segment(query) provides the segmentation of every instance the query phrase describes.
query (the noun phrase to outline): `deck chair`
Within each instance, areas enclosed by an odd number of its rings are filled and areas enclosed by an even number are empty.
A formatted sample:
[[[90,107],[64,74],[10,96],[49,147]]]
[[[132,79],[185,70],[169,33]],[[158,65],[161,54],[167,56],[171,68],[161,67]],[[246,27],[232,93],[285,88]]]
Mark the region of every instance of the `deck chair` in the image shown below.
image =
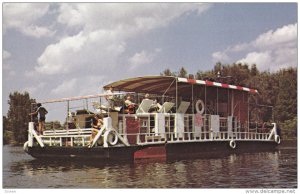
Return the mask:
[[[171,108],[175,105],[175,103],[167,102],[165,102],[158,111],[158,113],[165,113],[169,112]]]
[[[136,113],[148,113],[149,110],[154,101],[152,100],[147,99],[143,99],[141,103],[136,111]]]
[[[182,101],[179,107],[178,108],[177,113],[181,113],[185,114],[190,104],[190,102]]]

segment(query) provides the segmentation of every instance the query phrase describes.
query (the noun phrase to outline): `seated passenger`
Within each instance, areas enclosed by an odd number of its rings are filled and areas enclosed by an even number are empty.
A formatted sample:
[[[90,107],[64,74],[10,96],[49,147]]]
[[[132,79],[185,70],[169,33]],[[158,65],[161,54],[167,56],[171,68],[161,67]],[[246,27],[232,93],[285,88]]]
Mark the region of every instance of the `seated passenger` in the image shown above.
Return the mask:
[[[144,99],[149,99],[150,95],[148,93],[146,94],[145,95]]]
[[[153,113],[158,112],[158,110],[162,107],[160,103],[159,104],[158,99],[155,99],[149,110],[150,114],[151,113],[155,112]]]
[[[137,105],[131,101],[131,96],[127,96],[127,97],[124,103],[125,105],[125,113],[134,114],[135,110],[135,109]]]
[[[93,129],[92,130],[92,134],[91,134],[89,146],[92,144],[93,140],[97,134],[100,129],[102,128],[103,124],[103,116],[99,114],[98,114],[94,116],[94,122],[92,124]]]

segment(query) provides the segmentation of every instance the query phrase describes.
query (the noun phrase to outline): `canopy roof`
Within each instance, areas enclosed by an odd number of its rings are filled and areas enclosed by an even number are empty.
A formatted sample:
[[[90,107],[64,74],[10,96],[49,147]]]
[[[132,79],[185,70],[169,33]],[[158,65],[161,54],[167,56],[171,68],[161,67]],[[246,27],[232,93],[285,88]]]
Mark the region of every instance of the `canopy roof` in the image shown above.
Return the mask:
[[[237,86],[222,83],[200,80],[190,79],[177,77],[167,76],[145,76],[141,77],[138,77],[121,80],[111,83],[105,86],[104,85],[104,89],[109,89],[109,87],[113,87],[115,91],[138,92],[142,93],[165,94],[174,94],[176,91],[176,80],[177,84],[178,92],[184,92],[186,88],[190,88],[192,84],[193,85],[205,85],[209,87],[217,87],[248,92],[253,93],[258,93],[258,91],[254,89],[250,89],[245,87]]]

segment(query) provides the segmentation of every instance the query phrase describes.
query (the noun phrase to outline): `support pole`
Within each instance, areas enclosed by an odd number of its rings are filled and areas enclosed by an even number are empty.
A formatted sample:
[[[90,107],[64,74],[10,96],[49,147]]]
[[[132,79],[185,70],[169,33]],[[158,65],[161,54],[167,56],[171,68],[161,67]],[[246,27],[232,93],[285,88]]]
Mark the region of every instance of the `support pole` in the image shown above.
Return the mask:
[[[69,115],[69,101],[67,101],[67,112],[66,125],[66,129],[68,130],[69,129],[68,125],[68,121],[69,117],[68,119]]]
[[[177,114],[178,105],[177,107],[178,101],[178,79],[176,76],[176,112]]]
[[[28,146],[31,147],[33,146],[33,136],[31,131],[34,130],[34,122],[29,122],[28,127]]]

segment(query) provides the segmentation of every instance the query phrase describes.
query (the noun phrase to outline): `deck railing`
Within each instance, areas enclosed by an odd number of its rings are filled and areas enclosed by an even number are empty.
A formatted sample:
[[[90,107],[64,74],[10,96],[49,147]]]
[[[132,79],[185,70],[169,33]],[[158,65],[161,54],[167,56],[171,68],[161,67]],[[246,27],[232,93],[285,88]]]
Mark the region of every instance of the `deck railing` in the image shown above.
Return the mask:
[[[89,143],[90,135],[91,137],[92,128],[88,128],[84,129],[80,129],[60,130],[48,130],[44,131],[43,135],[40,136],[44,143],[45,144],[49,146],[84,146],[88,144]]]
[[[274,140],[269,140],[270,133],[265,133],[243,132],[203,132],[199,134],[200,133],[190,132],[185,132],[181,133],[163,133],[159,134],[151,133],[143,133],[137,134],[137,143],[138,145],[149,144],[157,144],[169,142],[168,143],[191,142],[195,142],[216,141],[228,141],[232,140],[245,141],[252,141],[250,140],[259,141],[272,141]]]
[[[159,144],[170,143],[193,142],[221,141],[228,141],[232,140],[243,141],[272,141],[274,140],[269,138],[271,134],[269,133],[243,132],[212,132],[203,132],[199,133],[193,132],[187,132],[177,133],[173,132],[157,133],[144,133],[130,134],[130,136],[136,136],[136,145]],[[45,145],[50,146],[71,146],[69,147],[78,146],[85,146],[89,145],[92,128],[82,129],[67,130],[45,131],[44,134],[39,136],[42,140]],[[119,134],[126,139],[129,134]]]

